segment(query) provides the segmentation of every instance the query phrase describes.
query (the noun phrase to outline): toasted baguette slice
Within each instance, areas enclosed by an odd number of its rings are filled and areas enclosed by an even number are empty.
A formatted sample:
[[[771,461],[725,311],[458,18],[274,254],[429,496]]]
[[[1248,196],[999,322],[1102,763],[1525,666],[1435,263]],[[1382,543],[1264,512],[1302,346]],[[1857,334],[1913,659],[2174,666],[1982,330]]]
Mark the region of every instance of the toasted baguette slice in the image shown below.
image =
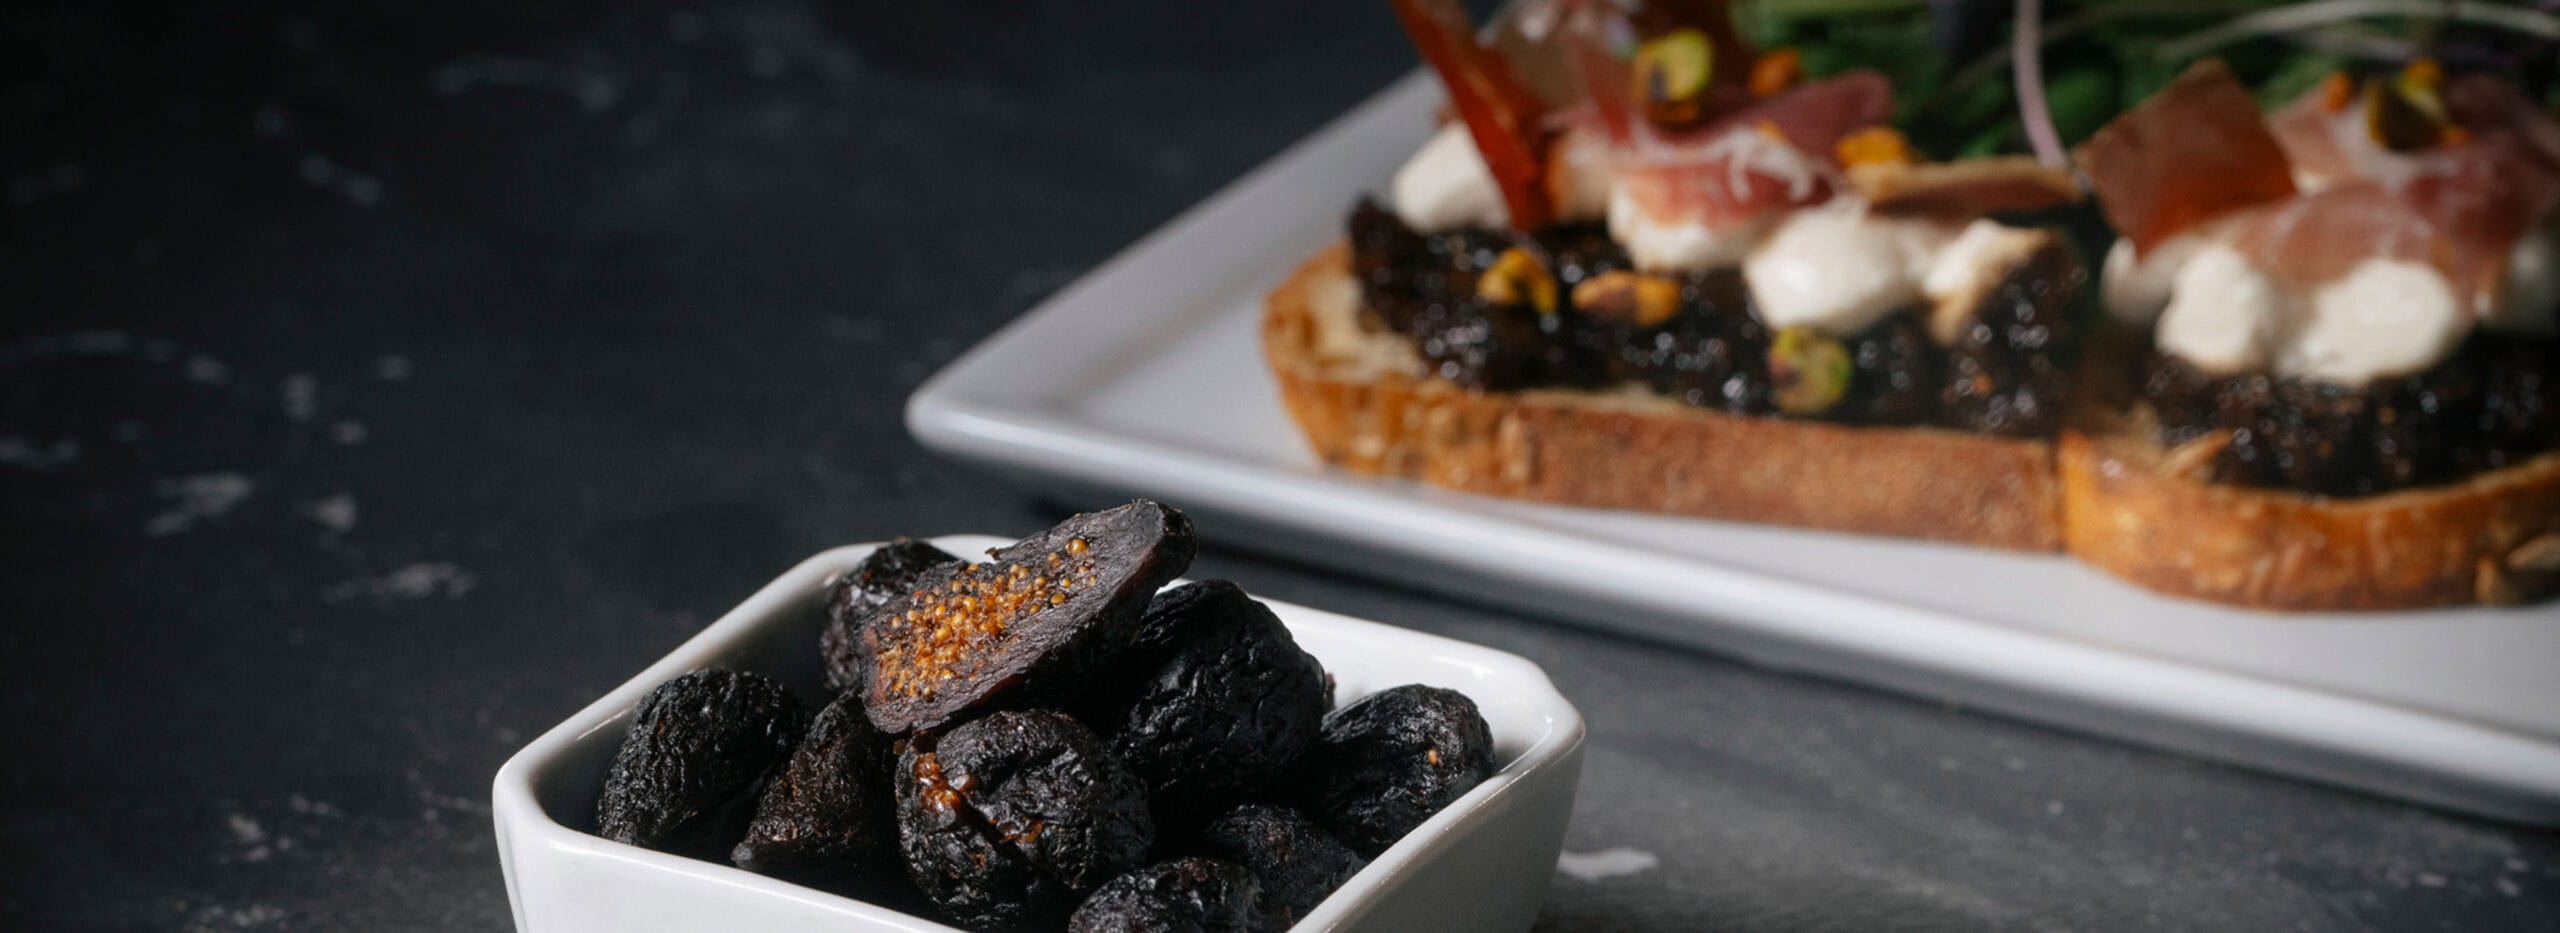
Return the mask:
[[[2164,593],[2261,608],[2295,610],[2365,610],[2529,601],[2560,590],[2560,452],[2549,453],[2459,482],[2351,500],[2208,483],[2200,476],[2228,435],[2212,435],[2171,450],[2156,445],[2148,407],[2135,405],[2110,413],[2082,412],[2084,429],[2067,430],[2061,440],[2060,463],[2066,548],[2075,556],[2132,582]]]
[[[1688,406],[1641,390],[1480,392],[1427,376],[1422,361],[1404,341],[1367,323],[1343,244],[1313,256],[1269,296],[1263,326],[1263,350],[1287,408],[1321,459],[1359,472],[1408,477],[1463,491],[1539,501],[1941,540],[2028,551],[2054,551],[2062,540],[2052,443],[1931,428],[1854,427],[1811,421],[1740,416]]]

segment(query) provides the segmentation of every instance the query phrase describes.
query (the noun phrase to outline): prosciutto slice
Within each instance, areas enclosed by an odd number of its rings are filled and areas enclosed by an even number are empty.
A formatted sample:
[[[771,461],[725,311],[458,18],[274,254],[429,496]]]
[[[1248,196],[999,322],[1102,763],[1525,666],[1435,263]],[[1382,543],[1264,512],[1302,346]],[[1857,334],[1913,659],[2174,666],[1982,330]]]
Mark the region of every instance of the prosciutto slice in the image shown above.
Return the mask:
[[[2491,306],[2513,246],[2560,203],[2560,121],[2493,75],[2465,75],[2448,80],[2443,91],[2447,112],[2460,134],[2413,153],[2392,151],[2371,137],[2360,98],[2335,106],[2318,89],[2263,117],[2228,70],[2210,62],[2189,69],[2167,89],[2100,131],[2078,153],[2109,219],[2140,251],[2210,222],[2259,269],[2289,286],[2306,289],[2345,276],[2366,258],[2418,262],[2438,269],[2474,309]],[[2295,178],[2310,183],[2310,191],[2297,191]]]
[[[2361,102],[2352,102],[2344,108],[2332,110],[2325,91],[2316,88],[2266,118],[2267,125],[2296,174],[2323,182],[2368,173],[2360,167],[2360,159],[2370,161],[2375,154],[2391,155],[2370,142],[2364,130]]]
[[[1822,203],[1845,185],[1830,154],[1841,136],[1890,119],[1893,99],[1890,82],[1875,71],[1855,71],[1802,85],[1766,99],[1753,97],[1745,85],[1753,52],[1734,32],[1723,2],[1656,3],[1624,16],[1604,3],[1581,3],[1568,24],[1566,51],[1585,105],[1576,118],[1608,141],[1611,166],[1623,194],[1651,221],[1726,230],[1746,225],[1777,211]],[[1633,46],[1638,35],[1657,35],[1675,26],[1699,29],[1708,36],[1715,55],[1713,77],[1701,100],[1704,117],[1695,127],[1672,129],[1657,124],[1634,111],[1631,70],[1620,51]]]
[[[2457,263],[2439,226],[2381,183],[2370,179],[2349,179],[2314,192],[2234,215],[2227,233],[2233,245],[2254,264],[2288,286],[2303,290],[2344,275],[2366,259],[2402,260],[2430,265],[2451,275]]]
[[[1656,222],[1693,222],[1716,230],[1751,222],[1771,212],[1808,206],[1828,200],[1843,184],[1830,154],[1840,138],[1860,128],[1881,124],[1891,117],[1890,83],[1876,72],[1858,71],[1802,86],[1772,99],[1745,106],[1701,128],[1674,134],[1661,132],[1643,121],[1632,121],[1630,134],[1611,137],[1612,165],[1626,195]]]
[[[2298,174],[2321,179],[2320,191],[2257,216],[2240,226],[2261,266],[2281,279],[2312,284],[2345,273],[2361,257],[2408,259],[2433,264],[2475,305],[2490,301],[2514,244],[2560,203],[2560,119],[2538,109],[2505,82],[2483,74],[2449,80],[2445,92],[2447,111],[2468,138],[2409,153],[2394,152],[2372,140],[2360,100],[2332,111],[2315,90],[2270,116],[2268,122]]]

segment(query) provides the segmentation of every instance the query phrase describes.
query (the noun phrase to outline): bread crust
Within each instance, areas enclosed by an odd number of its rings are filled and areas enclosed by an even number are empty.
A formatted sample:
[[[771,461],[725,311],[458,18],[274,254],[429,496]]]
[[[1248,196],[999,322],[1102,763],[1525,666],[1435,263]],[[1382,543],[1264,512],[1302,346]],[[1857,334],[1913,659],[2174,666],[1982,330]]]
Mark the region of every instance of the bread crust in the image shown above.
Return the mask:
[[[2061,438],[2060,460],[2066,549],[2078,558],[2138,585],[2168,594],[2261,608],[2291,610],[2373,610],[2530,601],[2560,591],[2560,453],[2550,453],[2456,483],[2351,499],[2210,483],[2198,476],[2222,435],[2169,451],[2153,443],[2147,411],[2137,406],[2111,417],[2089,418]]]
[[[1321,459],[1354,471],[1412,478],[1468,492],[1548,502],[1949,541],[2025,551],[2055,551],[2063,540],[2052,443],[1931,428],[1880,428],[1729,414],[1686,405],[1636,390],[1483,392],[1425,376],[1420,360],[1395,335],[1365,330],[1345,245],[1337,244],[1307,261],[1268,297],[1263,325],[1264,354],[1291,416]]]
[[[1263,325],[1264,354],[1291,416],[1321,459],[1358,472],[1411,478],[1462,491],[1538,501],[1949,541],[2027,551],[2061,550],[2130,582],[2167,594],[2253,607],[2289,610],[2376,610],[2527,601],[2560,593],[2560,451],[2449,485],[2350,500],[2210,483],[2192,474],[2208,449],[2160,450],[2139,405],[2101,392],[2056,444],[1928,428],[1877,428],[1725,414],[1638,392],[1479,392],[1426,376],[1421,361],[1395,335],[1365,330],[1345,246],[1336,244],[1306,262],[1268,297]],[[2109,366],[2107,353],[2093,350],[2087,366]]]

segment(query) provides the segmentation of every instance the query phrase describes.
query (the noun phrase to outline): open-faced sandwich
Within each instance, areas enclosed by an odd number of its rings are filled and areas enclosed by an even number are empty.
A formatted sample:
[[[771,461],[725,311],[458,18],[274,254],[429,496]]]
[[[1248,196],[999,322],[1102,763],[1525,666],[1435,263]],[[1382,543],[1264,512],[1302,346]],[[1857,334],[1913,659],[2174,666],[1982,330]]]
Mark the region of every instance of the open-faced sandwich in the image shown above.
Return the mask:
[[[2516,601],[2560,587],[2560,342],[2554,336],[2560,281],[2560,122],[2494,74],[2449,75],[2431,58],[2362,80],[2340,73],[2273,114],[2262,114],[2244,87],[2216,62],[2198,65],[2081,145],[2076,158],[2121,239],[2104,262],[2102,294],[2113,316],[2139,333],[2125,384],[2064,439],[2061,459],[2067,546],[2076,556],[2153,589],[2223,601],[2282,608],[2363,608]]]
[[[1264,348],[1290,412],[1322,458],[1350,468],[1509,497],[2051,551],[2063,540],[2054,447],[2081,338],[2071,312],[2084,293],[2084,270],[2056,232],[1989,219],[2075,201],[2071,175],[2021,156],[1939,164],[1920,159],[1888,124],[1894,88],[1872,70],[1808,77],[1791,50],[1750,48],[1722,2],[1526,2],[1482,42],[1452,0],[1395,0],[1396,13],[1448,90],[1455,114],[1395,175],[1387,203],[1364,200],[1351,211],[1345,242],[1316,255],[1269,298]]]

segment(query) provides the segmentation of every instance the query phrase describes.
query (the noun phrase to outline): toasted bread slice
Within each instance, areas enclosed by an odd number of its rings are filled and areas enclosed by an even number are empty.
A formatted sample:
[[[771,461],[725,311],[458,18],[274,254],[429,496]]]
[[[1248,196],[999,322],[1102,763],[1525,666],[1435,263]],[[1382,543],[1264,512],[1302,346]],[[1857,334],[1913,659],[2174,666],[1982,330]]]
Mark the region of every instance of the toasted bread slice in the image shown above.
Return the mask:
[[[1360,311],[1360,291],[1339,243],[1307,261],[1267,298],[1262,346],[1287,408],[1321,459],[1356,471],[1413,478],[1463,491],[1539,501],[1940,540],[2027,551],[2054,551],[2062,540],[2053,445],[2045,440],[2001,438],[1936,428],[1859,427],[1793,419],[1739,416],[1690,406],[1640,390],[1481,392],[1427,376],[1421,359],[1398,336],[1376,329]]]
[[[2065,431],[2059,458],[2066,548],[2075,556],[2132,582],[2163,593],[2255,607],[2294,610],[2362,610],[2528,601],[2560,590],[2560,451],[2452,483],[2351,500],[2209,483],[2201,474],[2228,435],[2212,435],[2169,450],[2155,444],[2148,408],[2135,404],[2112,413],[2083,412],[2083,428]]]

